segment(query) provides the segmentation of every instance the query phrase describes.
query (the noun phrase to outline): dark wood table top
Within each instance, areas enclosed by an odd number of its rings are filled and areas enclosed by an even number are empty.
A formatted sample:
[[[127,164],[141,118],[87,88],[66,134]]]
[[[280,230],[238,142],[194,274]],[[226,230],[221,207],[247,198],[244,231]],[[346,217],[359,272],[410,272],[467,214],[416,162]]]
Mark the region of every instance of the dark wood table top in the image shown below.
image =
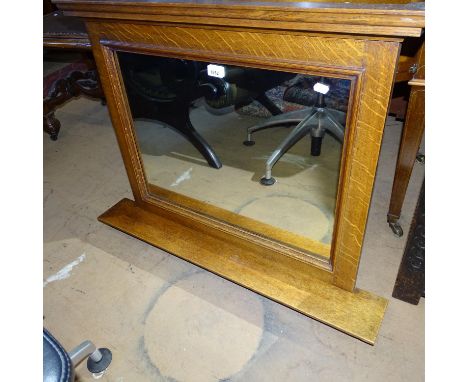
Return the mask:
[[[91,43],[90,43],[84,20],[78,17],[70,16],[65,16],[62,11],[55,11],[49,14],[43,16],[43,46],[47,48],[58,48],[87,50],[91,50]]]
[[[53,38],[60,38],[79,37],[83,38],[88,39],[88,34],[86,30],[85,24],[83,20],[77,17],[68,16],[64,16],[62,11],[55,11],[43,16],[43,36]]]
[[[251,1],[233,0],[55,0],[54,3],[67,15],[101,19],[166,22],[260,28],[281,30],[370,35],[401,36],[419,37],[425,24],[424,17],[425,2],[413,2],[409,0],[393,0],[315,1],[299,2],[288,0]]]

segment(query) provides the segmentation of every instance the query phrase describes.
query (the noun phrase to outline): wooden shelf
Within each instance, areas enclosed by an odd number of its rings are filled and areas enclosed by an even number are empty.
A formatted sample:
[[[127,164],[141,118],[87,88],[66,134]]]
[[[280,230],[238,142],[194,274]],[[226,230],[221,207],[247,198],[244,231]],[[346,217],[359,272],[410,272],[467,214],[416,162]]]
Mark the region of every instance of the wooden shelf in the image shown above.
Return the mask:
[[[194,229],[139,207],[136,203],[128,199],[123,199],[99,217],[100,221],[106,224],[164,250],[240,285],[370,344],[374,344],[387,306],[387,300],[362,290],[348,292],[325,281],[313,277],[313,271],[317,267],[297,260],[267,252],[237,245],[227,240],[223,240],[218,237],[202,234]]]

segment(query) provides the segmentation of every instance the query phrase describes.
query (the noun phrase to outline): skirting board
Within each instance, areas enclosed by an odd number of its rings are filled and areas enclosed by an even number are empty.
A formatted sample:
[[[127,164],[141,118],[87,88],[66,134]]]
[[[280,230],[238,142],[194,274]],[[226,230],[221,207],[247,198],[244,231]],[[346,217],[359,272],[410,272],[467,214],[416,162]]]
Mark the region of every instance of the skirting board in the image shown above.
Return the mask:
[[[204,235],[194,229],[139,207],[136,203],[128,199],[123,199],[98,218],[101,222],[146,242],[277,302],[370,344],[374,345],[388,303],[386,299],[358,289],[351,293],[335,286],[330,283],[311,276],[306,272],[299,272],[288,275],[285,267],[278,266],[282,261],[267,262],[260,252],[242,248],[228,241],[209,235]],[[303,263],[300,269],[304,269]]]

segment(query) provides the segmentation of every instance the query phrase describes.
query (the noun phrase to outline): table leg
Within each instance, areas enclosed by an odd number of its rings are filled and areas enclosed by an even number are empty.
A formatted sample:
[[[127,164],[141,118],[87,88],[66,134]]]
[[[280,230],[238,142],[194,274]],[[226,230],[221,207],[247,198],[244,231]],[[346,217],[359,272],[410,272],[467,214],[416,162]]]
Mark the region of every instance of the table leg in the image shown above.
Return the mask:
[[[65,78],[61,78],[55,82],[52,89],[47,97],[43,99],[43,130],[50,135],[51,140],[57,140],[60,127],[60,123],[54,114],[55,109],[70,99],[78,96],[84,94],[94,98],[101,99],[101,102],[105,101],[96,68],[85,72],[77,71],[72,72]]]
[[[399,236],[403,236],[403,231],[398,221],[400,217],[403,203],[414,164],[419,148],[424,130],[425,104],[425,90],[424,86],[412,86],[408,106],[406,118],[403,129],[396,167],[390,203],[387,218],[390,227],[395,234]]]

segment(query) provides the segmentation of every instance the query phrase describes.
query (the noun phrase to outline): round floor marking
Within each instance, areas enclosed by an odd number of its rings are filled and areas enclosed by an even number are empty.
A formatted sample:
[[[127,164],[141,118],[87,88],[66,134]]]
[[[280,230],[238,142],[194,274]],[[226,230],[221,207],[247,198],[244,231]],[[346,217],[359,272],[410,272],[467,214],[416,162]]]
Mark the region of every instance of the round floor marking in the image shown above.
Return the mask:
[[[263,332],[264,318],[263,306],[258,296],[251,292],[212,274],[203,271],[178,282],[165,291],[158,300],[147,317],[144,332],[144,340],[147,353],[152,362],[162,375],[181,381],[215,381],[228,378],[241,370],[254,355],[259,345]]]

